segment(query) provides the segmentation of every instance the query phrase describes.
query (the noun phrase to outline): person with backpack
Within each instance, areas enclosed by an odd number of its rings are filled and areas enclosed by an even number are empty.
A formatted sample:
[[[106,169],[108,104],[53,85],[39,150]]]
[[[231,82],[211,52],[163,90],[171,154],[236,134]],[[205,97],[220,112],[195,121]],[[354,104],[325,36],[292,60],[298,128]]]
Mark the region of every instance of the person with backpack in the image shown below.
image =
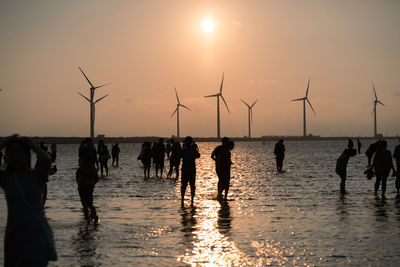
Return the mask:
[[[342,195],[346,193],[345,188],[346,179],[347,175],[347,167],[350,157],[354,156],[358,153],[356,149],[354,149],[354,144],[352,140],[348,138],[348,147],[342,152],[341,156],[337,159],[335,172],[339,175],[341,179],[340,186],[340,192]]]

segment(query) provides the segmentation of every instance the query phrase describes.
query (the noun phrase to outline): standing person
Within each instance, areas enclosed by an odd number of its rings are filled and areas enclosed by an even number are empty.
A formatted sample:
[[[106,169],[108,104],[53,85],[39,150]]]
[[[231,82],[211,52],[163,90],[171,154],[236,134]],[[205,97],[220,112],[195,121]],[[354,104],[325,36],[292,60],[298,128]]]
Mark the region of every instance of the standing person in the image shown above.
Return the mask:
[[[142,145],[142,147],[140,155],[139,154],[138,159],[142,161],[144,168],[144,177],[146,178],[150,178],[150,171],[152,155],[151,143],[149,142],[144,142]]]
[[[368,159],[368,167],[372,166],[371,165],[371,161],[373,156],[376,151],[379,144],[380,144],[380,140],[379,140],[376,142],[371,144],[368,148],[365,153]]]
[[[167,141],[166,148],[167,159],[170,159],[170,155],[172,151],[171,151],[174,141],[174,140],[172,137],[171,139]]]
[[[156,172],[156,178],[158,178],[158,172],[159,170],[160,172],[160,176],[159,178],[162,178],[162,176],[164,168],[164,162],[166,149],[164,144],[163,142],[163,138],[160,138],[158,144],[155,145],[154,153],[153,157],[154,157],[155,168]]]
[[[179,142],[177,141],[172,141],[171,144],[171,154],[169,159],[170,161],[170,168],[166,178],[168,178],[172,176],[173,169],[175,169],[176,175],[176,179],[179,179],[179,169],[181,158],[182,149]]]
[[[397,191],[397,195],[399,195],[400,187],[400,144],[396,146],[393,154],[393,158],[396,160],[396,166],[397,170],[396,175],[396,181],[395,183]],[[399,141],[400,143],[400,138]]]
[[[5,147],[6,163],[7,163],[6,170],[0,170],[0,186],[4,191],[7,200],[8,214],[4,240],[4,266],[47,266],[48,261],[57,261],[57,256],[52,231],[46,220],[41,200],[42,189],[49,173],[50,164],[50,160],[47,154],[35,145],[30,139],[14,135],[7,138],[0,146],[0,151]],[[36,154],[37,162],[35,169],[31,168],[31,150]]]
[[[0,153],[0,168],[2,165],[2,160],[4,155],[3,154],[1,150]]]
[[[107,145],[106,146],[103,139],[101,139],[100,141],[99,139],[98,147],[99,161],[100,165],[101,175],[103,178],[104,174],[103,170],[104,168],[106,172],[106,176],[108,176],[108,160],[111,158]]]
[[[354,147],[353,141],[350,139],[348,139],[348,148],[343,151],[341,155],[337,160],[336,167],[336,173],[340,176],[341,180],[340,185],[340,191],[341,195],[346,193],[345,189],[345,185],[347,174],[347,167],[350,157],[354,156],[358,153],[357,152],[353,147]]]
[[[282,172],[283,162],[285,155],[285,149],[284,142],[281,138],[275,145],[274,152],[276,160],[277,171],[280,172]]]
[[[53,143],[50,148],[51,149],[51,153],[49,154],[51,154],[51,158],[52,162],[55,162],[57,157],[57,147],[55,143]]]
[[[222,192],[225,191],[225,198],[226,200],[229,188],[230,180],[230,171],[232,163],[231,160],[231,155],[230,150],[233,149],[234,143],[230,142],[229,138],[225,137],[222,140],[222,145],[216,147],[212,153],[211,158],[215,161],[216,167],[216,172],[219,179],[218,184],[218,199],[222,199]]]
[[[117,167],[119,166],[119,157],[120,151],[119,144],[117,143],[112,146],[112,166],[114,166],[115,162]]]
[[[362,144],[360,140],[358,138],[357,141],[358,154],[361,154],[361,150]]]
[[[194,202],[195,191],[196,169],[196,165],[195,160],[200,157],[200,154],[197,145],[193,141],[192,136],[187,136],[184,141],[183,146],[182,152],[181,187],[181,206],[184,207],[184,199],[185,193],[188,183],[190,184],[191,198],[191,206],[193,206]]]
[[[391,169],[395,172],[394,166],[393,164],[391,152],[387,149],[387,144],[386,140],[381,140],[379,146],[376,151],[373,159],[373,163],[372,166],[375,172],[376,177],[375,190],[375,196],[377,196],[381,180],[382,182],[382,198],[385,198],[386,184]]]
[[[95,186],[98,181],[98,173],[99,163],[97,159],[97,154],[93,142],[92,138],[85,138],[81,143],[79,150],[79,167],[76,173],[76,181],[78,185],[78,190],[83,209],[84,216],[89,224],[92,219],[94,223],[98,223],[98,218],[97,214],[96,209],[93,204],[93,193]]]

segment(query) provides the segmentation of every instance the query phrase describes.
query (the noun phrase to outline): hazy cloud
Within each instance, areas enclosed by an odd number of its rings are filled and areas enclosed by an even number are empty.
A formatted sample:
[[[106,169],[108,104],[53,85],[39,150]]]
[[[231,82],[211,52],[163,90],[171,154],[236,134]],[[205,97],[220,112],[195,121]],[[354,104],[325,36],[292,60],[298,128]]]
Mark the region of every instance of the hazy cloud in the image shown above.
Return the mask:
[[[235,20],[232,20],[232,24],[233,24],[239,27],[243,27],[243,23],[239,21]]]

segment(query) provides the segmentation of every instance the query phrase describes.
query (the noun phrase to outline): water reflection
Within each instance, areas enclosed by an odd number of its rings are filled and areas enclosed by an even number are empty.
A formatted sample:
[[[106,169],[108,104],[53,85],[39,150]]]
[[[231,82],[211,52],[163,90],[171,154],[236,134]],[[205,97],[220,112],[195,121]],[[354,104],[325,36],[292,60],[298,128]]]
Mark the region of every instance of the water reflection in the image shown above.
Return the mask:
[[[337,210],[339,213],[339,221],[345,222],[348,218],[348,209],[347,211],[348,200],[345,196],[341,195],[337,203]]]
[[[96,237],[97,237],[98,226],[94,225],[88,225],[83,219],[79,226],[79,230],[77,234],[73,239],[73,247],[76,251],[79,256],[79,261],[78,261],[81,266],[99,266],[102,264],[98,262],[98,256],[96,252],[97,246],[98,241]]]
[[[235,242],[231,240],[230,235],[231,225],[232,219],[229,206],[227,202],[220,202],[213,200],[203,200],[197,209],[188,213],[182,213],[182,223],[184,227],[185,244],[187,244],[185,254],[177,259],[191,265],[215,265],[222,266],[241,265],[245,262],[247,255],[239,250]]]

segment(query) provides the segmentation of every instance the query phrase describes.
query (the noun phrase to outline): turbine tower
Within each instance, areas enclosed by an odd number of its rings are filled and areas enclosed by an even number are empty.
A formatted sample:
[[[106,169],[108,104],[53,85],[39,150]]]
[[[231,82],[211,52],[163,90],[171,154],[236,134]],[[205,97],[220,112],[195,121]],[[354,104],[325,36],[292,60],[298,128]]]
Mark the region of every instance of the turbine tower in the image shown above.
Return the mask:
[[[253,121],[252,109],[254,105],[255,105],[258,100],[257,100],[251,105],[247,104],[245,101],[241,100],[248,108],[248,138],[251,138],[251,124]]]
[[[176,108],[170,118],[172,118],[175,113],[177,113],[177,137],[179,140],[180,136],[180,129],[179,124],[180,126],[179,119],[179,110],[180,112],[179,108],[181,107],[185,108],[189,110],[191,110],[191,109],[184,105],[180,103],[180,102],[176,88],[174,86],[177,101],[177,105]]]
[[[219,93],[211,95],[205,96],[206,98],[211,97],[216,97],[217,99],[217,138],[220,138],[220,109],[219,98],[221,97],[230,115],[230,111],[228,106],[223,96],[222,95],[222,91],[224,78],[224,74],[223,72],[221,84],[220,86],[220,90]]]
[[[306,96],[302,98],[291,100],[294,101],[303,101],[303,136],[305,137],[307,135],[306,128],[306,101],[307,101],[311,108],[315,116],[316,114],[311,103],[308,98],[309,87],[310,83],[310,79],[309,78],[306,92]]]
[[[94,98],[95,90],[101,87],[109,85],[110,84],[105,84],[98,86],[93,86],[93,85],[88,78],[81,68],[79,66],[79,69],[82,73],[86,79],[90,86],[90,96],[89,98],[85,96],[79,92],[77,93],[80,95],[90,103],[90,136],[93,140],[94,138],[94,133],[95,113],[95,104],[102,100],[103,99],[108,96],[108,94],[94,101]]]
[[[377,137],[377,119],[376,110],[377,104],[381,104],[381,105],[385,106],[382,102],[378,100],[378,99],[374,85],[373,81],[372,83],[373,89],[375,99],[374,99],[373,103],[373,107],[374,123],[374,137]]]

